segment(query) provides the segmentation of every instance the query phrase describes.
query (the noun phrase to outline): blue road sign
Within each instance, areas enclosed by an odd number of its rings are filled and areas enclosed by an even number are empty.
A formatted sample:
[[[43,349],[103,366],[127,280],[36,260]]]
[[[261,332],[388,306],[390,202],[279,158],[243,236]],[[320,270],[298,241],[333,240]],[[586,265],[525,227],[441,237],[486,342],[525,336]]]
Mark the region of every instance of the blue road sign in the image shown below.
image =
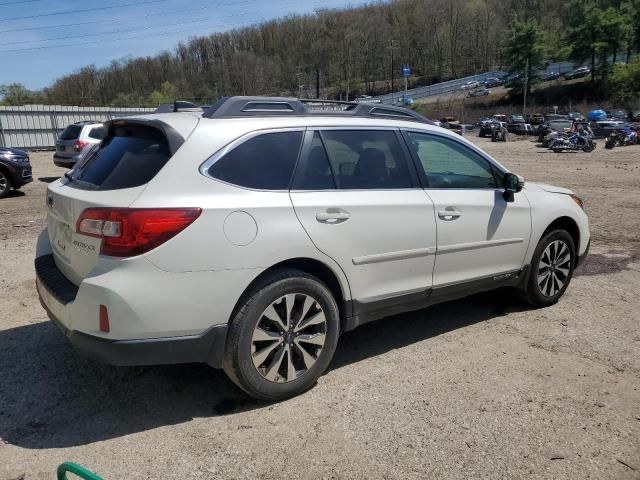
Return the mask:
[[[411,75],[411,68],[407,65],[403,65],[402,68],[402,76],[407,77]]]

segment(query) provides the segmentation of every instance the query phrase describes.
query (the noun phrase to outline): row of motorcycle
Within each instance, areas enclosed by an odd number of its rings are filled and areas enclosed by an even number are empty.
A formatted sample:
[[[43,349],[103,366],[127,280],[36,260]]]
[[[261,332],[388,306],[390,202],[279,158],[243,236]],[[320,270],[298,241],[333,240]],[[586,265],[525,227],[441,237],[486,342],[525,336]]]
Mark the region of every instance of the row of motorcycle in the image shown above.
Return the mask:
[[[548,140],[547,144],[549,149],[557,153],[565,151],[576,151],[591,152],[596,148],[597,144],[593,138],[593,134],[587,129],[582,128],[574,132],[554,132]],[[635,129],[628,127],[629,128],[618,129],[613,131],[606,137],[605,144],[605,149],[611,149],[617,146],[624,146],[640,144],[640,137]]]

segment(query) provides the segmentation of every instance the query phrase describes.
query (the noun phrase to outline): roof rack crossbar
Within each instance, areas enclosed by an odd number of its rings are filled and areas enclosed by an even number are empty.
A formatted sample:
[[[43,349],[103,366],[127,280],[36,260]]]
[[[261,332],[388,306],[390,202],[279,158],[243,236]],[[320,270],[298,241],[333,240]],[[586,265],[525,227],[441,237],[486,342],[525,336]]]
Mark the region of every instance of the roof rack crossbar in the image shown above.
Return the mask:
[[[374,104],[318,99],[301,99],[285,97],[262,97],[237,96],[221,98],[204,112],[203,117],[208,118],[225,118],[271,116],[299,116],[332,115],[358,117],[377,117],[399,119],[424,123],[433,123],[414,111],[400,107]],[[314,108],[314,105],[344,108]]]
[[[202,107],[191,102],[179,100],[175,100],[173,104],[163,104],[158,106],[154,113],[162,113],[181,112],[179,111],[188,112],[199,112],[204,111]]]

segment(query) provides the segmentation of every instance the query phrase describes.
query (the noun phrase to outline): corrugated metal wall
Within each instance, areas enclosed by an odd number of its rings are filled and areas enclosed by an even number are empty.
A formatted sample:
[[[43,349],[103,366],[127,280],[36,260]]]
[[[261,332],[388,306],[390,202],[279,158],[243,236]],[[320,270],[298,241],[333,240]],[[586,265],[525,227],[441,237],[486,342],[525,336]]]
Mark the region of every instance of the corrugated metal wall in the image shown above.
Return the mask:
[[[45,149],[54,147],[58,134],[62,132],[67,125],[80,121],[104,121],[114,118],[142,114],[147,114],[153,112],[154,108],[86,107],[51,105],[28,105],[19,107],[11,106],[0,106],[0,146],[5,146],[30,149]]]

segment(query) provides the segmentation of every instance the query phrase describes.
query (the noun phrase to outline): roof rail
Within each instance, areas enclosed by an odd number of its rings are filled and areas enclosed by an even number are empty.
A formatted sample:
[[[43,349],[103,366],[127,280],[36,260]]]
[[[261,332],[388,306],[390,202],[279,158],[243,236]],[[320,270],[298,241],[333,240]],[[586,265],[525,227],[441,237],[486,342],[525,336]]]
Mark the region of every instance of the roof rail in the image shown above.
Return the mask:
[[[300,99],[288,97],[267,97],[236,96],[232,97],[223,97],[204,111],[203,118],[227,118],[277,116],[301,116],[332,115],[355,117],[370,117],[389,118],[433,124],[430,120],[411,110],[401,107],[362,103],[315,99]]]

